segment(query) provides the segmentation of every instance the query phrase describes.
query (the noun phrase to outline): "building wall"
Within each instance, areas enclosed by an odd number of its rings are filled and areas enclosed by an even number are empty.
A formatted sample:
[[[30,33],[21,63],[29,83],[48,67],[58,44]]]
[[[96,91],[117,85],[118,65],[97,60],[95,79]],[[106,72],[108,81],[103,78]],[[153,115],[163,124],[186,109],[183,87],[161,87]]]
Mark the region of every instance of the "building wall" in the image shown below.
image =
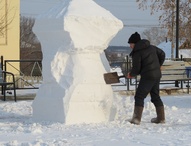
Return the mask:
[[[3,18],[4,22],[5,29],[1,30],[0,37],[0,56],[3,56],[3,59],[6,60],[19,60],[20,58],[20,0],[0,0],[0,6],[1,4],[0,11],[0,18]],[[13,72],[15,74],[19,73],[18,72],[15,68],[19,69],[19,63],[12,63],[10,64],[14,66],[14,68],[9,65],[8,67],[7,65],[7,71]]]

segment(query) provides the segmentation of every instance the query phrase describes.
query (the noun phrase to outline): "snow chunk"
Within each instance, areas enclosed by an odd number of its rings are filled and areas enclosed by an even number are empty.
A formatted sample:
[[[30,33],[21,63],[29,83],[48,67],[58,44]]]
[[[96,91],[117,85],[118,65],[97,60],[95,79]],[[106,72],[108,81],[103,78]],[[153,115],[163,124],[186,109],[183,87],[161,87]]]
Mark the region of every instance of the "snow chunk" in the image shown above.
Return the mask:
[[[172,106],[172,110],[175,111],[179,109],[175,106]]]

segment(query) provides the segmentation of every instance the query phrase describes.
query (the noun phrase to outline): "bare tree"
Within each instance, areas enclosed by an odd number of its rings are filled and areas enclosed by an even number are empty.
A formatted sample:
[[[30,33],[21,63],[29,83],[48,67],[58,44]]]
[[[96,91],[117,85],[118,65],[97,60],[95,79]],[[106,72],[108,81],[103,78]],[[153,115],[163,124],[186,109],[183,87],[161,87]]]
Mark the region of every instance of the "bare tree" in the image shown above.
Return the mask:
[[[142,37],[147,39],[150,40],[151,44],[156,45],[160,44],[160,43],[165,41],[166,39],[167,34],[167,30],[163,29],[165,28],[151,27],[153,28],[147,29],[142,33]]]
[[[35,19],[30,17],[22,16],[20,18],[20,47],[23,48],[35,48],[39,43],[39,42],[36,36],[33,32],[32,29],[34,25],[35,21]]]
[[[0,36],[4,36],[6,31],[7,30],[9,25],[11,24],[14,19],[15,15],[15,9],[14,7],[10,7],[10,6],[6,0],[5,2],[2,0],[0,0]],[[13,14],[12,12],[13,10]]]
[[[38,40],[36,36],[33,32],[32,30],[35,23],[35,19],[30,17],[22,16],[20,18],[20,59],[23,60],[41,60],[42,58],[42,54],[40,42]],[[26,75],[30,75],[31,71],[33,68],[32,64],[29,62],[24,62],[20,64],[20,70]],[[39,75],[41,74],[38,69],[34,73],[35,75]]]
[[[153,14],[159,12],[159,11],[162,12],[160,16],[159,17],[160,24],[168,30],[168,38],[169,36],[172,40],[173,42],[175,35],[174,37],[175,26],[176,18],[175,20],[176,12],[176,0],[136,0],[136,1],[141,9],[146,9],[150,8],[151,10],[151,14]],[[185,1],[180,1],[180,7],[179,11],[180,13],[179,18],[179,22],[180,28],[179,26],[180,37],[179,35],[180,40],[190,39],[188,40],[191,41],[191,36],[190,38],[191,32],[191,10],[190,8],[191,0],[183,0]]]

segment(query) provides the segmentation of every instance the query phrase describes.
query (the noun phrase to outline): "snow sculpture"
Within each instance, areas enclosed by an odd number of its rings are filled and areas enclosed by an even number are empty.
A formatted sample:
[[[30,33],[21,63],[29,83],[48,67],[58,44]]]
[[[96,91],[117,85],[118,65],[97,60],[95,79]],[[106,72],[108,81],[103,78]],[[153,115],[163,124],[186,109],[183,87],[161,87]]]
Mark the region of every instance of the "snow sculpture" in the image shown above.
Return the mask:
[[[66,0],[46,13],[41,15],[36,21],[34,28],[35,33],[41,42],[43,54],[43,82],[32,104],[33,110],[33,119],[37,121],[47,121],[62,122],[66,124],[91,123],[95,123],[111,121],[115,118],[116,110],[112,103],[113,101],[113,94],[111,86],[105,84],[102,74],[109,71],[109,65],[103,52],[104,49],[107,48],[108,44],[123,26],[122,22],[115,17],[108,11],[98,5],[92,0]]]

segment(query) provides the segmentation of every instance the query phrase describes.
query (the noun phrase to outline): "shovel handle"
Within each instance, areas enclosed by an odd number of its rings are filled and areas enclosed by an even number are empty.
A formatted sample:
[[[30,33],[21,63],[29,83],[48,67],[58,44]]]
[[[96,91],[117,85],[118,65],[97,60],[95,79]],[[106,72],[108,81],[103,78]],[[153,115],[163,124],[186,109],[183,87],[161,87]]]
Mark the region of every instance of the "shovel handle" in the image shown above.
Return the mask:
[[[124,78],[125,76],[126,75],[122,75],[117,78]]]

